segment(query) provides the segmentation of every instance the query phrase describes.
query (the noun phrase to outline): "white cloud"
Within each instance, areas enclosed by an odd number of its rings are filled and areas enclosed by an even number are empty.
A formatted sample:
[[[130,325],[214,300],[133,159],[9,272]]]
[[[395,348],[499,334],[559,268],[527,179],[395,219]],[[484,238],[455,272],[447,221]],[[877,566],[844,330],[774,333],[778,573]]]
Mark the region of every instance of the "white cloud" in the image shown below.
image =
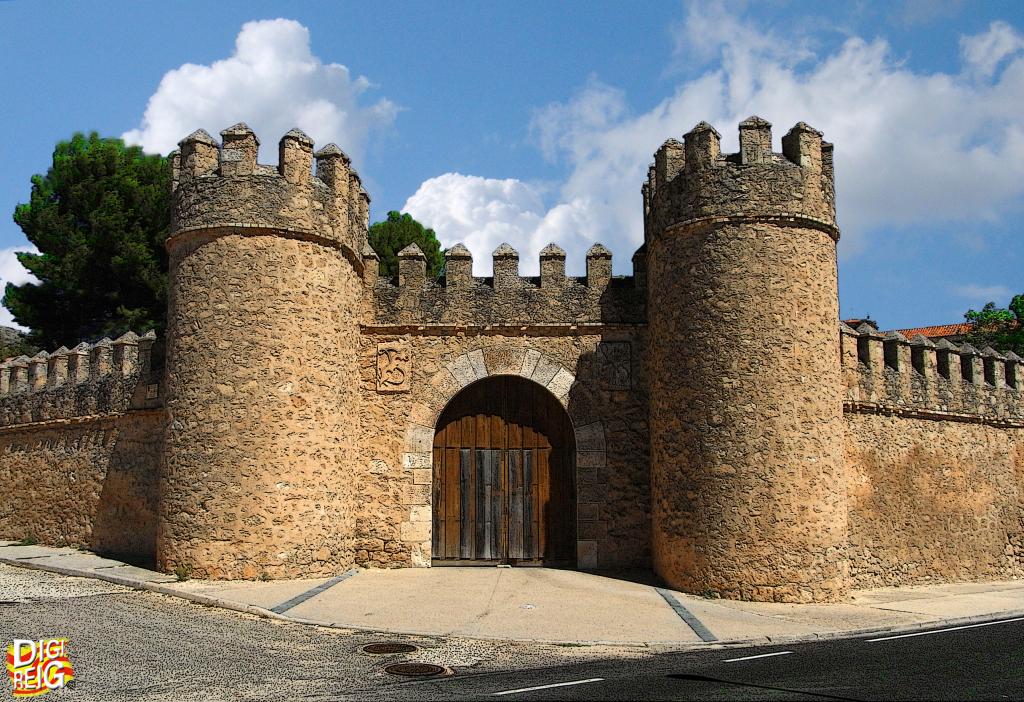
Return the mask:
[[[937,20],[953,16],[960,11],[964,0],[904,0],[891,8],[890,19],[897,21],[906,26],[930,23]]]
[[[461,241],[474,254],[473,271],[478,275],[489,275],[491,267],[490,253],[505,241],[513,244],[520,253],[520,272],[525,275],[537,273],[539,251],[549,242],[556,241],[566,249],[576,249],[585,242],[578,233],[587,231],[589,210],[576,204],[565,203],[550,209],[545,208],[540,188],[515,179],[498,180],[452,173],[448,173],[426,181],[407,201],[402,209],[436,230],[443,246],[448,247]]]
[[[16,257],[16,253],[20,251],[26,251],[38,254],[38,250],[30,244],[0,249],[0,295],[8,282],[18,285],[28,282],[38,282],[36,278],[23,267]],[[4,307],[0,305],[0,325],[23,329],[25,328],[15,324],[11,313]]]
[[[967,69],[982,78],[990,78],[1003,60],[1021,52],[1024,48],[1024,37],[1011,26],[1004,21],[993,21],[987,32],[972,36],[962,37],[960,42],[962,55]]]
[[[723,2],[711,2],[700,4],[690,1],[685,20],[672,28],[675,43],[674,52],[676,58],[699,61],[703,63],[725,60],[733,65],[733,70],[742,69],[746,72],[753,68],[747,66],[753,58],[767,59],[790,67],[815,56],[810,48],[811,38],[792,33],[784,37],[775,36],[770,30],[743,21],[738,15],[729,12]],[[744,81],[737,81],[738,86]]]
[[[600,240],[614,250],[617,272],[629,271],[629,257],[643,239],[640,188],[653,152],[668,137],[678,137],[702,119],[713,123],[723,134],[723,150],[738,149],[737,123],[755,113],[775,123],[775,149],[787,129],[801,119],[824,131],[826,139],[835,143],[838,204],[844,256],[862,250],[871,231],[890,225],[933,225],[954,221],[995,221],[1021,206],[1024,184],[1024,58],[1014,46],[1020,35],[1004,23],[995,23],[984,33],[963,39],[963,72],[956,74],[913,72],[903,65],[883,39],[849,38],[832,53],[817,58],[800,38],[784,37],[726,14],[720,5],[693,3],[677,35],[677,53],[709,67],[700,74],[677,84],[671,94],[643,114],[630,111],[624,92],[593,79],[568,101],[549,105],[537,112],[530,131],[546,158],[566,164],[569,174],[556,190],[550,210],[537,203],[548,192],[517,181],[491,181],[451,175],[425,182],[405,207],[447,241],[477,236],[490,246],[494,239],[477,232],[502,230],[518,234],[511,244],[533,250],[544,236],[559,241],[579,266],[587,243]],[[457,198],[486,202],[487,206],[467,209]],[[535,193],[527,202],[514,195],[521,188]],[[448,214],[449,208],[463,210],[458,218]],[[478,259],[483,252],[469,244]]]
[[[364,76],[353,78],[345,65],[325,63],[311,53],[308,29],[294,20],[279,19],[247,22],[237,35],[234,55],[207,65],[185,64],[166,73],[148,103],[140,126],[122,135],[127,142],[141,144],[146,151],[168,153],[184,137],[201,126],[213,135],[236,122],[246,121],[269,148],[272,163],[276,160],[276,141],[292,127],[299,126],[321,145],[334,141],[358,162],[370,130],[390,126],[399,108],[384,98],[364,105],[363,94],[372,86]]]
[[[1003,306],[1009,301],[1014,292],[1008,286],[1000,285],[990,285],[966,284],[953,287],[953,292],[957,295],[974,303],[980,306],[990,301],[994,302],[999,306]]]

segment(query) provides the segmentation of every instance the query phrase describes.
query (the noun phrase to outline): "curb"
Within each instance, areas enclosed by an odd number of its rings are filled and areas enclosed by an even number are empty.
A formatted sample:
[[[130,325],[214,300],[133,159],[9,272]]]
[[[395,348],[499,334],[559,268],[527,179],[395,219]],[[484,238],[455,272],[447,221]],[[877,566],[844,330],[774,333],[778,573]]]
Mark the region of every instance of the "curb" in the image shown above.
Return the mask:
[[[857,629],[801,635],[771,637],[767,636],[748,639],[735,639],[719,642],[731,647],[781,645],[864,637],[879,634],[907,634],[934,629],[954,627],[1020,617],[1024,617],[1024,609],[1015,609],[979,615],[942,619],[899,626]]]
[[[206,595],[178,590],[161,583],[155,583],[136,578],[119,576],[100,572],[95,570],[85,570],[46,564],[34,563],[24,560],[0,557],[0,563],[28,569],[49,572],[62,575],[95,579],[138,590],[144,590],[188,600],[200,604],[253,614],[267,618],[298,621],[275,613],[264,608]]]
[[[675,650],[730,648],[783,645],[840,639],[855,638],[877,634],[912,633],[931,629],[966,625],[1024,616],[1023,608],[980,615],[943,619],[898,626],[859,629],[789,636],[762,636],[745,639],[725,639],[712,642],[676,641],[626,642],[603,640],[584,641],[574,640],[514,639],[478,635],[478,636],[457,635],[461,638],[491,641],[512,641],[545,644],[599,645],[635,648],[671,648]],[[99,572],[38,563],[0,556],[0,563],[32,570],[37,570],[68,576],[95,579],[138,590],[143,590],[190,601],[194,603],[253,615],[263,618],[295,624],[361,632],[433,637],[453,635],[412,630],[382,629],[287,616],[259,606],[242,603],[213,596],[179,590],[164,584]]]

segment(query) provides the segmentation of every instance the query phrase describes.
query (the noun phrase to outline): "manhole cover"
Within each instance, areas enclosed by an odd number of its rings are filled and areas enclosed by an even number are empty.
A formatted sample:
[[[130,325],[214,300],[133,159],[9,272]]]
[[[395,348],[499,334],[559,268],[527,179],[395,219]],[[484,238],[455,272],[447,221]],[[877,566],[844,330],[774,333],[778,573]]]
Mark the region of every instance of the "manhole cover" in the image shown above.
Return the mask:
[[[414,652],[418,650],[416,646],[410,644],[390,642],[384,643],[376,643],[367,645],[362,648],[364,652],[372,654],[386,654],[409,653]]]
[[[438,665],[423,663],[398,663],[389,665],[384,668],[385,672],[396,675],[411,676],[431,676],[440,674],[445,672],[444,668]]]

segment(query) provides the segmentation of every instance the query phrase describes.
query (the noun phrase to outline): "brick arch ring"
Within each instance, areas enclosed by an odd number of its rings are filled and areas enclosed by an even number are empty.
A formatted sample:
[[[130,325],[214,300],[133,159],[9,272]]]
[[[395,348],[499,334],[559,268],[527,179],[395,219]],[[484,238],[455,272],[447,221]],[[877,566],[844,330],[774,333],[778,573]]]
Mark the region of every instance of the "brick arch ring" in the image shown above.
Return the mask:
[[[577,385],[575,374],[553,359],[533,349],[498,345],[473,350],[459,355],[431,376],[429,380],[413,391],[418,395],[410,411],[410,421],[406,430],[402,460],[404,471],[429,473],[423,469],[432,469],[433,444],[437,420],[450,401],[464,388],[473,383],[490,377],[511,375],[525,378],[547,389],[565,409],[573,428],[576,446],[576,467],[596,468],[606,466],[605,430],[601,420],[585,418],[569,399]],[[423,512],[419,505],[432,506],[430,483],[425,483],[425,494],[413,496],[408,522],[402,524],[403,541],[414,541],[413,560],[415,565],[430,566],[430,540],[422,524]],[[584,554],[592,548],[580,542],[578,546],[579,566],[586,567],[592,565]],[[420,538],[406,538],[405,532],[410,536],[417,534]]]

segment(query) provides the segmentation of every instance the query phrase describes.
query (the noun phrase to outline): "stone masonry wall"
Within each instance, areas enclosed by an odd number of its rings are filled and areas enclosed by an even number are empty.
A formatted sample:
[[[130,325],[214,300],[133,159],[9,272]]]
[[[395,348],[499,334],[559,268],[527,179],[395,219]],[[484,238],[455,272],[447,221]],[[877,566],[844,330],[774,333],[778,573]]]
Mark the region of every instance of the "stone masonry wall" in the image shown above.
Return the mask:
[[[141,410],[114,417],[93,418],[81,421],[43,423],[11,428],[0,428],[0,502],[0,539],[17,540],[31,538],[45,544],[84,546],[101,554],[151,565],[155,546],[157,483],[164,419],[162,410]]]
[[[1018,356],[941,341],[938,345],[921,336],[909,341],[897,333],[883,334],[865,324],[856,330],[841,325],[841,353],[846,388],[845,413],[851,573],[858,588],[1017,577],[1024,576],[1024,367]]]
[[[426,278],[426,260],[415,244],[400,252],[398,280],[377,279],[375,255],[364,259],[367,286],[372,293],[371,323],[362,325],[361,371],[364,397],[362,424],[362,462],[376,477],[360,486],[359,503],[364,506],[358,525],[357,562],[369,565],[426,565],[430,563],[432,492],[431,448],[436,422],[447,403],[467,384],[496,375],[521,375],[549,389],[563,404],[576,433],[577,564],[584,569],[643,567],[649,560],[648,434],[643,356],[645,259],[634,259],[634,277],[613,277],[611,252],[597,243],[587,253],[585,278],[565,276],[565,252],[553,244],[540,251],[540,277],[520,277],[518,253],[505,243],[493,252],[493,277],[473,277],[471,252],[460,244],[446,251],[446,274],[439,281]]]
[[[84,546],[105,554],[143,563],[152,563],[155,539],[157,486],[164,421],[161,386],[162,364],[152,361],[162,350],[151,334],[141,338],[130,332],[113,342],[108,340],[40,353],[30,359],[22,357],[0,364],[0,505],[0,538],[16,540],[32,538],[47,544]]]
[[[1016,428],[1024,427],[1024,360],[1012,353],[1000,354],[989,347],[979,351],[968,344],[956,345],[944,340],[935,344],[921,335],[909,341],[898,333],[883,334],[866,324],[855,330],[844,324],[840,326],[841,354],[847,411],[879,413],[910,417],[926,417],[951,421],[983,423],[993,426]]]
[[[642,343],[639,328],[606,328],[602,334],[548,328],[548,336],[473,328],[452,335],[445,329],[366,325],[360,340],[361,382],[364,394],[361,461],[373,477],[359,486],[358,502],[363,506],[358,522],[357,562],[365,566],[429,565],[432,494],[431,449],[435,424],[446,404],[465,384],[496,375],[522,375],[546,387],[562,401],[577,433],[576,475],[578,567],[593,569],[643,567],[649,562],[649,543],[646,391],[640,350]],[[388,359],[380,351],[395,348],[405,349],[408,392],[379,391],[380,364]]]
[[[1024,577],[1024,429],[1008,429],[976,424],[852,412],[846,415],[846,458],[849,501],[849,559],[855,586],[863,588]]]
[[[600,244],[592,246],[586,256],[586,277],[565,276],[566,253],[552,243],[540,252],[540,277],[519,276],[519,255],[506,243],[493,252],[493,277],[472,277],[472,254],[459,243],[446,252],[445,275],[436,280],[426,278],[426,259],[414,244],[399,254],[399,280],[373,279],[376,261],[367,264],[375,299],[373,318],[377,324],[500,325],[536,325],[633,324],[644,320],[644,259],[634,258],[634,276],[612,276],[612,253]]]

